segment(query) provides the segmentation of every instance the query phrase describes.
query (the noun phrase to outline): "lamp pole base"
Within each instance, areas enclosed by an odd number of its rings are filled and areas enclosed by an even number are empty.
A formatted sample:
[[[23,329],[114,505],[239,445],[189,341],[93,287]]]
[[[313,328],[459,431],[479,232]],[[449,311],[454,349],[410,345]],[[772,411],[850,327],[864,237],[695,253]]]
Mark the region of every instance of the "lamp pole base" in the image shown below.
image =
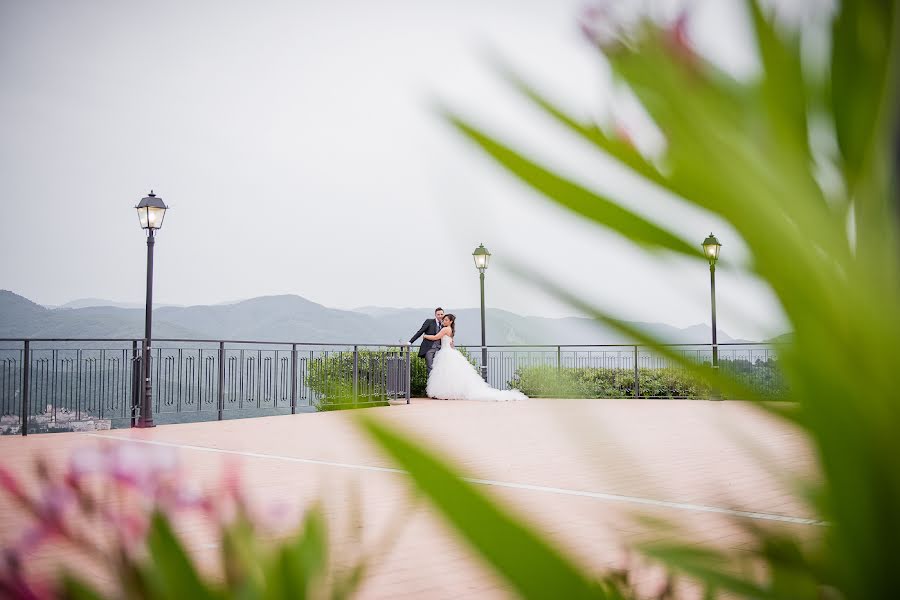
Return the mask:
[[[714,384],[710,391],[710,400],[716,401],[720,401],[723,399],[720,390]],[[712,365],[714,378],[718,377],[719,368],[717,364]]]

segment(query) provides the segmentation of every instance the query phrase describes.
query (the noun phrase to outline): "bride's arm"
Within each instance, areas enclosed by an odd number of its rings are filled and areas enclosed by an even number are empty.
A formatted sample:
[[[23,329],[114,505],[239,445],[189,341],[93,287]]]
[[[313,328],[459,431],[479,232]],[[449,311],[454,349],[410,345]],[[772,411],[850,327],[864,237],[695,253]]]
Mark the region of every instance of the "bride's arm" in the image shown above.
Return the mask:
[[[438,340],[445,336],[450,334],[452,328],[448,327],[444,327],[435,335],[429,335],[427,334],[423,336],[426,340],[434,341]]]

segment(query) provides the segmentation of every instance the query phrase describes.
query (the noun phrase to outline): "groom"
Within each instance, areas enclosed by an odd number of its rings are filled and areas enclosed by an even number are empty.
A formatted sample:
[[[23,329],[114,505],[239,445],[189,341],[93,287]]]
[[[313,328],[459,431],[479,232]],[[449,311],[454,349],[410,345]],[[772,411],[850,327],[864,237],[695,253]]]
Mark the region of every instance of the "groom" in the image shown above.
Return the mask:
[[[425,320],[422,326],[414,336],[410,340],[410,344],[414,343],[422,334],[435,335],[441,330],[444,313],[443,309],[439,307],[434,310],[434,319],[429,319]],[[429,376],[431,371],[435,354],[440,350],[440,342],[423,339],[418,353],[419,357],[423,357],[426,361],[427,373]]]

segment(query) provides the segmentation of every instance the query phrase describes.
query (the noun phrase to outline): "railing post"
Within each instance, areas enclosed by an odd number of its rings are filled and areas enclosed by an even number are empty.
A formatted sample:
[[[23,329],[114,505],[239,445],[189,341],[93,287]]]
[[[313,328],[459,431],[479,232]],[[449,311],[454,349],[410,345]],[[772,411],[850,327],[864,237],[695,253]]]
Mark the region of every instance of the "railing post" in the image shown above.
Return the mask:
[[[410,405],[411,391],[411,347],[409,344],[406,348],[406,359],[405,363],[406,367],[405,372],[406,370],[405,393],[406,403]]]
[[[292,373],[291,378],[291,414],[296,414],[298,379],[298,358],[297,345],[292,343],[291,358]]]
[[[638,350],[638,346],[636,344],[634,347],[634,397],[636,398],[640,397],[639,370],[638,360],[639,360]]]
[[[359,357],[358,352],[358,346],[354,345],[353,349],[352,384],[352,392],[354,405],[358,399],[358,370],[359,366],[358,361]]]
[[[561,346],[557,346],[557,370],[560,371],[561,369]]]
[[[138,351],[138,340],[132,340],[132,392],[131,415],[131,427],[136,427],[139,413],[142,388],[141,383],[142,364],[139,361],[141,360]]]
[[[24,340],[22,377],[20,430],[22,436],[27,436],[28,430],[28,414],[30,391],[30,340]]]
[[[218,383],[217,406],[217,418],[219,421],[223,420],[224,400],[225,374],[225,352],[224,341],[219,341],[218,358],[219,367],[218,372]]]

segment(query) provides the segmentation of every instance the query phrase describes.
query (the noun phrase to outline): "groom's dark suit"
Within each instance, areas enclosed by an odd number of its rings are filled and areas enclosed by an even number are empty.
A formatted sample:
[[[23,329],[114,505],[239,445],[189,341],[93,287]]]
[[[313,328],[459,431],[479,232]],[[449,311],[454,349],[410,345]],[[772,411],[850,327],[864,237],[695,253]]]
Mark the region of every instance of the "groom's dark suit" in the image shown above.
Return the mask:
[[[434,355],[440,348],[440,341],[435,341],[423,339],[417,356],[425,358],[428,373],[431,372]],[[440,331],[441,327],[437,319],[433,318],[425,321],[420,329],[410,340],[411,344],[415,342],[422,334],[435,335]]]

